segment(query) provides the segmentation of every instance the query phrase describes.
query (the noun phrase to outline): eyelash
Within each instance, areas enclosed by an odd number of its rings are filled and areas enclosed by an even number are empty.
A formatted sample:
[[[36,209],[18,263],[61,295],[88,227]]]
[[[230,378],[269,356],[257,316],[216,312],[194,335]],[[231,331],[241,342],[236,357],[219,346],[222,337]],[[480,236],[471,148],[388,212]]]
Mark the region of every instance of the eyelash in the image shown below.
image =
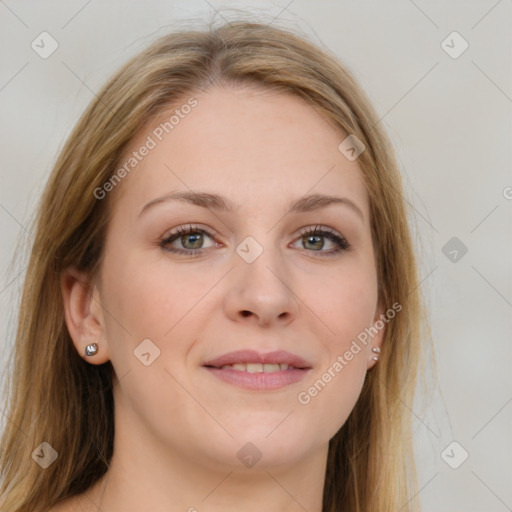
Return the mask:
[[[206,250],[211,248],[192,249],[168,248],[167,245],[183,236],[190,234],[200,233],[213,239],[215,234],[193,225],[179,226],[176,230],[160,241],[159,246],[165,250],[175,254],[185,255],[189,257],[197,257],[203,255]],[[336,249],[332,249],[328,251],[312,251],[304,250],[315,253],[322,257],[327,257],[336,255],[341,252],[349,250],[351,246],[345,238],[332,229],[317,225],[312,228],[310,227],[302,228],[299,232],[300,235],[297,240],[306,236],[323,236],[327,238],[338,246]]]

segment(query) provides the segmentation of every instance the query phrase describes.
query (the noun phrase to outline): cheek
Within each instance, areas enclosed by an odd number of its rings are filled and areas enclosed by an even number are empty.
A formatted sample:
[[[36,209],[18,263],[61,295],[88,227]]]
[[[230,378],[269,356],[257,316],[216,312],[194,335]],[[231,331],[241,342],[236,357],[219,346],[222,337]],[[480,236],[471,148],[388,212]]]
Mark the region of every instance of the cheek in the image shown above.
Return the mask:
[[[332,281],[322,294],[318,293],[311,297],[311,304],[316,305],[319,317],[328,328],[323,329],[323,356],[318,369],[304,385],[296,397],[300,407],[304,409],[306,415],[318,423],[317,427],[319,432],[324,432],[329,440],[346,421],[358,399],[365,379],[367,368],[368,347],[358,340],[358,336],[371,325],[376,306],[377,294],[374,283],[368,277],[364,278],[354,272],[343,279]]]
[[[297,395],[297,399],[299,410],[309,421],[317,424],[310,426],[316,431],[323,434],[325,441],[331,439],[344,424],[352,411],[359,397],[366,375],[366,369],[364,358],[356,355],[351,361],[342,363],[335,359],[321,370]]]
[[[309,417],[318,419],[318,429],[332,436],[345,422],[358,399],[366,376],[368,351],[366,345],[358,340],[358,336],[372,324],[377,302],[377,288],[375,274],[370,266],[354,267],[343,272],[339,272],[336,278],[323,281],[322,285],[309,292],[307,303],[324,325],[323,334],[324,356],[318,369],[309,381],[305,383],[297,397],[297,401]]]
[[[201,297],[209,283],[201,283],[189,272],[179,269],[172,270],[164,261],[149,259],[142,254],[127,254],[105,261],[104,268],[105,291],[104,300],[112,312],[109,324],[115,328],[115,323],[121,324],[130,333],[132,338],[152,338],[161,339],[187,312]]]
[[[111,361],[119,381],[116,393],[116,408],[124,415],[136,415],[154,428],[162,428],[159,435],[167,439],[185,439],[188,434],[187,428],[201,413],[180,383],[185,383],[188,369],[185,364],[187,352],[201,331],[196,311],[202,312],[200,299],[208,289],[207,283],[193,283],[185,273],[165,271],[165,267],[147,261],[143,262],[129,256],[122,256],[105,261],[104,270],[105,294],[103,298],[104,302],[106,329]],[[124,416],[125,423],[131,424],[129,417]],[[179,413],[182,421],[174,421]]]
[[[147,345],[158,356],[149,368],[167,369],[178,377],[186,373],[187,355],[196,340],[200,338],[211,312],[206,309],[211,305],[206,295],[218,278],[211,272],[191,272],[170,266],[164,258],[150,259],[142,252],[138,254],[121,254],[104,262],[104,294],[106,330],[112,363],[118,375],[124,375],[129,371],[140,370],[141,362],[136,356]],[[153,389],[166,389],[155,382]]]
[[[376,310],[378,294],[375,273],[370,266],[354,266],[338,271],[319,281],[315,287],[303,286],[303,293],[304,301],[316,315],[319,321],[323,326],[322,330],[326,344],[332,353],[346,350],[345,346],[350,346],[351,341],[356,338],[358,334],[371,325]]]

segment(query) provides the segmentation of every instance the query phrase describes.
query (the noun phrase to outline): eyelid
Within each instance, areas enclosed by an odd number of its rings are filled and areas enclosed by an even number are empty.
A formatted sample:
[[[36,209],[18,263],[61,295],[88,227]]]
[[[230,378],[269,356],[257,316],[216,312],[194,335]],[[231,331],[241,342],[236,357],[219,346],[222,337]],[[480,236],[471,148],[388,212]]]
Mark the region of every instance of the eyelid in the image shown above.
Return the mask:
[[[213,229],[205,225],[200,224],[196,223],[187,223],[177,226],[172,229],[167,231],[161,238],[162,240],[166,240],[172,237],[181,233],[196,232],[200,232],[207,235],[211,237],[215,237],[220,236],[220,233]]]
[[[312,233],[328,233],[337,236],[341,238],[345,238],[341,233],[334,229],[330,227],[322,225],[316,224],[318,225],[309,225],[299,229],[299,234],[303,236]]]

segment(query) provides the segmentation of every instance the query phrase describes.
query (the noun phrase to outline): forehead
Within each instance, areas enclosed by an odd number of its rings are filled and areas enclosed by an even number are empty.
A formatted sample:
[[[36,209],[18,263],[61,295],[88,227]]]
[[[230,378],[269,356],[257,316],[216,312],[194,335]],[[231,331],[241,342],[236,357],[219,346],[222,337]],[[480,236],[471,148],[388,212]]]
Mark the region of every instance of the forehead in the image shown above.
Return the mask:
[[[120,202],[142,204],[161,194],[177,190],[199,190],[216,192],[231,198],[233,202],[240,205],[288,203],[295,198],[309,193],[342,194],[352,199],[367,214],[368,208],[366,191],[357,161],[349,161],[337,148],[346,136],[302,99],[292,94],[271,92],[257,88],[232,88],[222,87],[191,95],[174,104],[150,122],[138,133],[121,159],[119,167],[134,158],[133,153],[138,153],[136,164],[115,192]],[[151,148],[139,152],[144,146]]]

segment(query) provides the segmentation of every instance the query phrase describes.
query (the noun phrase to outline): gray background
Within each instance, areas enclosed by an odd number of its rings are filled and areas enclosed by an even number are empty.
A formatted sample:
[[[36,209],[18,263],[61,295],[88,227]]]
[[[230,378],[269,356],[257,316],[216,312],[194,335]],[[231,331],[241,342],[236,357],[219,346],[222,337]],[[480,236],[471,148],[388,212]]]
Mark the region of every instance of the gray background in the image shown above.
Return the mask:
[[[23,249],[15,254],[15,245],[30,242],[26,227],[57,154],[82,111],[109,76],[132,55],[163,33],[217,17],[233,18],[233,7],[250,11],[261,20],[299,30],[332,51],[354,72],[376,107],[394,143],[405,180],[421,262],[422,286],[430,313],[439,383],[426,394],[420,390],[412,415],[415,423],[415,446],[419,472],[420,498],[425,511],[501,512],[512,509],[512,478],[511,265],[512,178],[511,173],[511,0],[349,2],[289,0],[254,2],[159,1],[133,2],[85,0],[35,2],[0,0],[1,77],[0,82],[1,133],[0,218],[2,243],[0,248],[1,368],[5,367],[8,350],[12,345],[17,304],[26,261]],[[30,46],[46,30],[60,45],[53,54],[44,60]],[[459,52],[462,41],[448,35],[457,30],[470,47],[455,59],[445,51]],[[465,462],[453,470],[463,460],[464,450],[470,455]],[[455,245],[445,245],[456,236]],[[462,243],[468,251],[462,255]]]

